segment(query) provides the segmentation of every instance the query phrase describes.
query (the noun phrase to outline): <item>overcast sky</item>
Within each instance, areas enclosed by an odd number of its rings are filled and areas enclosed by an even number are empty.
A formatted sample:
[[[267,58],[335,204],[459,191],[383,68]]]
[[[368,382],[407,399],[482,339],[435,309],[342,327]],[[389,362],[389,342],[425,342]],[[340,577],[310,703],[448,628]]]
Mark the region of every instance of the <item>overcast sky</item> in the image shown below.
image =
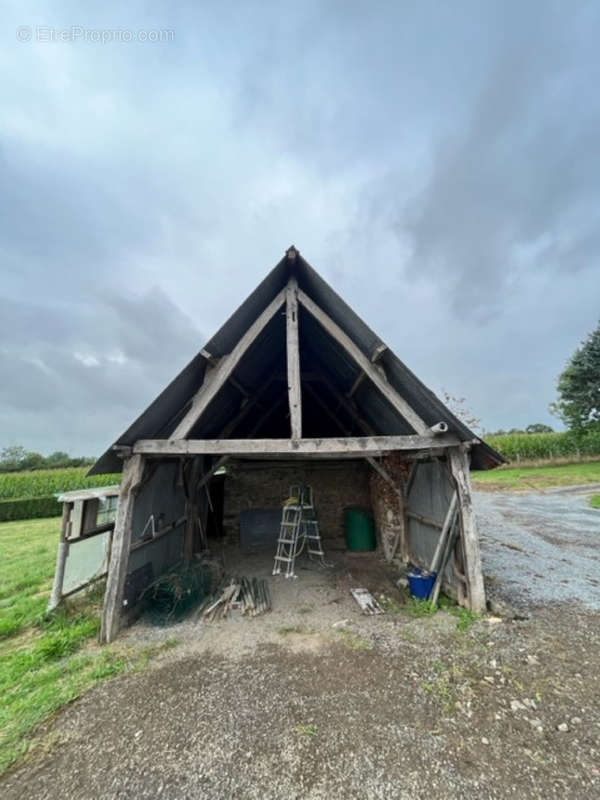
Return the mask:
[[[18,443],[43,452],[61,448],[77,454],[100,454],[203,345],[292,244],[432,389],[462,395],[487,429],[556,421],[548,414],[557,376],[576,346],[600,318],[600,3],[526,0],[423,2],[261,2],[222,0],[198,3],[101,3],[93,13],[79,2],[4,5],[0,56],[0,446]],[[118,28],[136,41],[105,41]]]

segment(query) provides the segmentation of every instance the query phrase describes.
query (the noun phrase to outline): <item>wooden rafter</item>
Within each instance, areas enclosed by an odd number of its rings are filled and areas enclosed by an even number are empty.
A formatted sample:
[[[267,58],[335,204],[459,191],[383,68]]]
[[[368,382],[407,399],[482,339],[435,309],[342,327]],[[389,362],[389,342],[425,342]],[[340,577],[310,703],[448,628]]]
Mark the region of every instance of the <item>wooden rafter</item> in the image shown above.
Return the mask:
[[[376,364],[387,349],[386,345],[381,343],[375,347],[370,359],[372,364]],[[349,392],[347,393],[347,397],[351,398],[358,388],[366,376],[363,370],[361,371],[355,380]],[[385,374],[380,366],[379,368],[381,370],[380,374],[385,378]]]
[[[380,373],[374,364],[370,361],[353,341],[331,318],[326,312],[301,290],[298,290],[298,299],[306,309],[320,324],[343,348],[353,359],[365,374],[388,401],[418,434],[425,434],[428,430],[428,426],[406,401],[387,381]]]
[[[285,300],[285,289],[282,289],[248,329],[228,355],[219,360],[218,364],[211,372],[192,400],[191,406],[172,434],[173,439],[182,439],[188,436],[204,411],[231,375],[244,355],[283,304]]]

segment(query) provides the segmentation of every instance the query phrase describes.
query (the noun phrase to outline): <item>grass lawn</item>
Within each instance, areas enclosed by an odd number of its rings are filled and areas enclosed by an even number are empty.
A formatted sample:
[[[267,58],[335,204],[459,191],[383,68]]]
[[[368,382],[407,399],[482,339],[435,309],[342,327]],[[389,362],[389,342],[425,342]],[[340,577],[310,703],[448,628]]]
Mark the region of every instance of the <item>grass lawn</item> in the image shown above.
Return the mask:
[[[600,509],[600,494],[594,494],[590,499],[590,505],[591,507],[596,509]]]
[[[53,574],[59,533],[60,519],[53,518],[4,523],[0,524],[0,653],[0,773],[27,751],[31,743],[31,735],[37,726],[60,708],[100,681],[126,670],[139,668],[145,664],[152,653],[149,649],[136,651],[118,644],[100,648],[95,641],[99,626],[99,613],[102,590],[98,587],[84,597],[67,604],[49,617],[45,615]]]
[[[563,465],[555,465],[524,467],[503,467],[493,470],[472,472],[472,480],[475,488],[492,489],[526,490],[575,485],[590,483],[600,483],[600,461],[582,462]]]

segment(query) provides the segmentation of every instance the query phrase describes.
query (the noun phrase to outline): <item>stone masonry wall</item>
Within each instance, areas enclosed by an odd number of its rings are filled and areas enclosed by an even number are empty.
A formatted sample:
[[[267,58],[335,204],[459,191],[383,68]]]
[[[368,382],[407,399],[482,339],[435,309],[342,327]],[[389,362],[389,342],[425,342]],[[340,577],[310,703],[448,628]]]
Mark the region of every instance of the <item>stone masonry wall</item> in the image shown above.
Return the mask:
[[[297,483],[304,483],[312,486],[323,540],[328,542],[329,547],[344,548],[343,509],[348,506],[358,506],[370,509],[371,505],[368,475],[369,469],[364,461],[346,461],[295,462],[291,463],[237,461],[228,463],[225,484],[224,517],[224,530],[226,538],[233,542],[239,542],[240,512],[245,510],[279,508],[288,496],[290,486]]]

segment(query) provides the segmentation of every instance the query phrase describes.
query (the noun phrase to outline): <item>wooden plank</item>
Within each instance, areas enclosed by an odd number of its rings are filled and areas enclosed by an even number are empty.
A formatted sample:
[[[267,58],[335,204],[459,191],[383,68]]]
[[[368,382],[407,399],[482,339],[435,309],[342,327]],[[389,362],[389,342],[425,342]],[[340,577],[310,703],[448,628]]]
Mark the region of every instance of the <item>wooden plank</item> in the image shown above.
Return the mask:
[[[298,298],[301,303],[331,336],[335,339],[354,360],[362,370],[388,401],[418,434],[427,434],[428,426],[401,396],[387,381],[353,341],[318,305],[301,290],[298,290]]]
[[[119,631],[124,588],[131,542],[133,509],[136,495],[143,477],[144,459],[142,455],[133,455],[124,462],[120,493],[112,542],[110,562],[104,602],[100,638],[101,643],[109,643],[115,638]]]
[[[290,416],[291,439],[302,439],[302,412],[301,393],[298,316],[298,286],[295,278],[290,278],[286,288],[286,341],[287,363],[287,379]]]
[[[430,572],[436,572],[438,568],[440,559],[446,538],[452,527],[456,515],[457,497],[456,492],[453,492],[444,520],[443,525],[433,557],[430,566]]]
[[[207,454],[218,455],[275,455],[292,456],[315,455],[350,455],[358,457],[397,450],[408,451],[428,450],[433,448],[458,446],[459,440],[454,436],[431,436],[408,435],[400,436],[343,437],[335,438],[309,438],[297,440],[283,439],[156,439],[138,440],[133,447],[134,454],[160,457],[165,456],[187,456]]]
[[[413,511],[409,509],[406,512],[407,517],[416,521],[426,526],[435,528],[438,530],[443,530],[443,524],[436,520],[427,516]]]
[[[204,411],[230,377],[244,355],[283,304],[286,296],[286,290],[283,288],[251,325],[228,355],[219,360],[218,364],[211,373],[209,380],[204,383],[193,398],[191,407],[172,433],[172,439],[182,439],[188,435]]]
[[[449,450],[450,465],[453,477],[456,485],[465,563],[465,575],[467,586],[469,605],[472,611],[483,613],[486,609],[486,601],[479,543],[476,525],[475,513],[473,508],[469,459],[466,447],[460,446]]]
[[[52,591],[47,610],[52,612],[59,604],[63,595],[62,591],[63,589],[65,569],[69,548],[69,543],[68,543],[72,503],[68,502],[63,502],[60,538],[57,553],[55,572]]]

